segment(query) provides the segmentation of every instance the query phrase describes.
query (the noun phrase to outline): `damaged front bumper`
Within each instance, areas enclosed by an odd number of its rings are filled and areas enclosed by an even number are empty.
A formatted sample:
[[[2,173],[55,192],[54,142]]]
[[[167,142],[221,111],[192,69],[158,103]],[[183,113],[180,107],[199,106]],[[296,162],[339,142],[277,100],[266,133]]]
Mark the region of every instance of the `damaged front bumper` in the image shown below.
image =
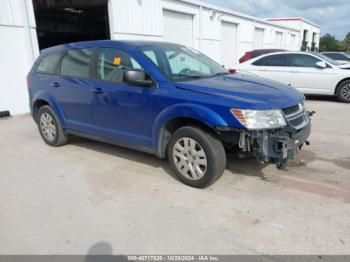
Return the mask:
[[[299,130],[296,130],[290,127],[287,127],[280,130],[274,131],[258,131],[249,133],[241,132],[240,147],[243,151],[248,152],[262,162],[267,163],[275,164],[282,167],[285,163],[289,160],[294,158],[296,152],[300,150],[304,144],[308,144],[307,138],[309,138],[311,131],[311,121],[306,126]],[[246,142],[242,145],[243,140]],[[249,145],[249,148],[246,146]]]
[[[250,131],[246,129],[232,130],[229,133],[225,132],[221,132],[221,137],[225,144],[231,146],[236,146],[247,155],[256,157],[260,162],[274,164],[279,168],[284,168],[289,160],[293,159],[295,155],[305,144],[309,145],[308,139],[311,132],[311,116],[315,113],[305,111],[302,116],[304,120],[304,124],[296,128],[289,124],[284,128],[273,130],[258,130]]]

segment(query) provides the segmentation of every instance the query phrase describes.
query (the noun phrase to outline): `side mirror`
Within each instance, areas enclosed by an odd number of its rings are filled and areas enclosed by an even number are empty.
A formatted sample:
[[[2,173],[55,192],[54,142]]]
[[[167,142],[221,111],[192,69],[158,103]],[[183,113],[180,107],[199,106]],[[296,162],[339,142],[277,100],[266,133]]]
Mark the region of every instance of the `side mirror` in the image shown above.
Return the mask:
[[[320,61],[316,63],[317,68],[323,69],[327,68],[327,64],[324,62],[322,61]]]
[[[147,74],[142,70],[132,69],[133,70],[128,70],[124,71],[123,76],[123,78],[124,82],[135,85],[150,86],[153,84],[153,81],[149,79],[145,79],[147,78]]]

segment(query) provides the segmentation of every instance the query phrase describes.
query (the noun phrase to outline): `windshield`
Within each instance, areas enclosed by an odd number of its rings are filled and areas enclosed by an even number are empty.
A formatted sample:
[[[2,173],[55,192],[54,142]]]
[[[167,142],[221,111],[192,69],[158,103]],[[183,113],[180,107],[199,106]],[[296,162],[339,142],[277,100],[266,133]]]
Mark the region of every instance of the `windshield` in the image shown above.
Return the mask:
[[[342,65],[342,63],[340,63],[322,54],[318,53],[312,53],[315,55],[329,63],[336,66]]]
[[[149,45],[141,47],[141,51],[156,64],[159,69],[172,81],[185,81],[216,76],[220,75],[229,74],[224,68],[203,54],[191,48],[172,44],[165,44],[161,43],[156,45]]]

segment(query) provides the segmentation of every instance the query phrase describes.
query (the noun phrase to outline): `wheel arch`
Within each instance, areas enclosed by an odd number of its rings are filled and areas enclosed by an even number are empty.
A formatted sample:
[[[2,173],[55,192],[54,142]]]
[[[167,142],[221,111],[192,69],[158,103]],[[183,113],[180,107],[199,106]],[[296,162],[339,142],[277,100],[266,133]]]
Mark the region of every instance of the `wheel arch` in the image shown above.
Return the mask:
[[[65,124],[64,118],[65,120],[64,115],[58,104],[56,103],[55,99],[44,93],[39,93],[32,101],[31,109],[32,111],[32,115],[35,121],[36,121],[36,119],[37,113],[40,107],[47,105],[51,107],[54,112],[55,112],[62,127],[64,127],[64,122]]]
[[[345,78],[338,82],[334,91],[334,95],[337,95],[338,89],[342,83],[346,81],[350,81],[350,77],[346,78]]]
[[[171,136],[176,130],[180,128],[188,125],[197,126],[215,133],[215,126],[228,126],[225,120],[221,118],[218,114],[211,110],[203,106],[197,105],[192,105],[184,104],[174,106],[167,109],[160,114],[156,120],[154,125],[152,134],[153,140],[153,145],[155,149],[158,156],[162,158],[166,158],[166,152],[168,143]]]
[[[38,119],[37,118],[37,114],[40,107],[41,109],[41,107],[46,105],[51,106],[49,102],[47,100],[43,99],[36,99],[38,100],[34,101],[32,109],[32,112],[34,120]]]

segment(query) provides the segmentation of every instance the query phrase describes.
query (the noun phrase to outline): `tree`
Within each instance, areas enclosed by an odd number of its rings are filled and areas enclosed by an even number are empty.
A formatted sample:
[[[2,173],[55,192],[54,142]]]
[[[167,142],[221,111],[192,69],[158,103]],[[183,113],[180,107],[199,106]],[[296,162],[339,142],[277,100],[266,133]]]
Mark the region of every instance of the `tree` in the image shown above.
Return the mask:
[[[346,36],[344,40],[344,41],[346,48],[347,51],[350,51],[350,31]]]
[[[339,41],[333,36],[328,33],[327,34],[321,37],[320,40],[320,50],[323,51],[338,51],[341,49],[341,45]]]

